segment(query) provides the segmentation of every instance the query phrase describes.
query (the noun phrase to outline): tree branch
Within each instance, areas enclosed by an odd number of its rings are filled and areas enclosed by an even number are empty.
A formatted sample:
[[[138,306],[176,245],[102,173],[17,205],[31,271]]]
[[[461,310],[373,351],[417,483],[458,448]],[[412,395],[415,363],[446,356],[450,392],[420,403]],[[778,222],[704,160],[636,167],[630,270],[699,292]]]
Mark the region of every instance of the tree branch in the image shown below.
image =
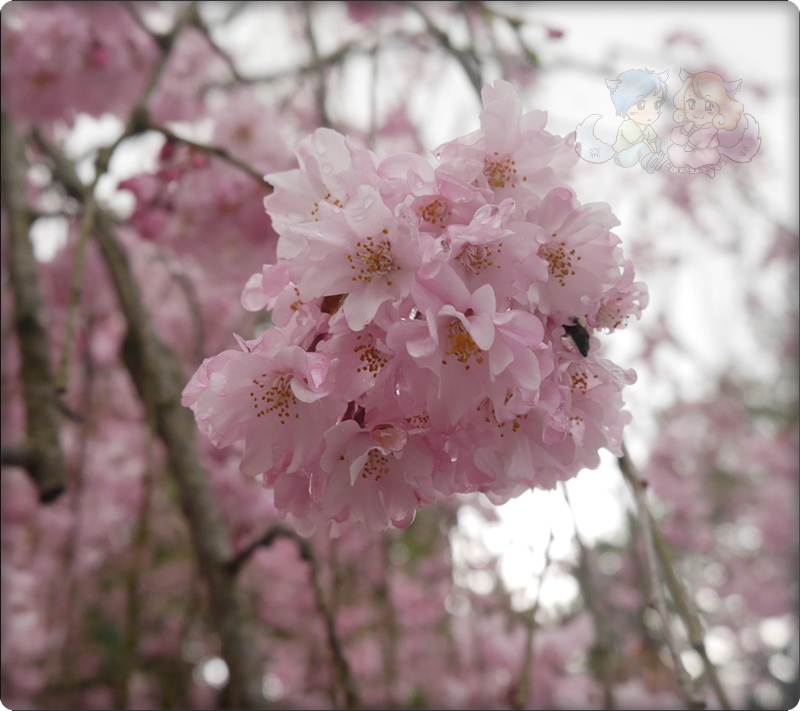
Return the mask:
[[[618,460],[621,471],[633,490],[635,500],[644,540],[644,551],[650,579],[652,597],[661,620],[662,634],[669,650],[681,692],[689,709],[701,709],[705,707],[705,703],[697,697],[691,686],[691,680],[683,665],[673,633],[671,620],[668,611],[659,573],[654,531],[655,525],[645,498],[646,483],[636,473],[623,444],[623,455]]]
[[[93,195],[88,196],[80,221],[78,241],[75,247],[73,269],[70,284],[70,300],[67,312],[67,320],[59,368],[56,383],[57,393],[62,394],[67,391],[68,385],[73,341],[76,321],[81,299],[85,264],[86,247],[94,222],[95,201]]]
[[[319,566],[309,541],[290,529],[276,524],[228,561],[227,568],[232,575],[236,574],[258,548],[271,546],[279,537],[288,538],[297,544],[302,559],[309,564],[311,582],[317,607],[325,623],[328,644],[331,654],[334,667],[337,685],[345,696],[345,709],[358,709],[360,704],[348,663],[336,631],[333,613],[326,601],[320,582]]]
[[[302,9],[305,22],[304,27],[307,42],[311,51],[313,63],[319,68],[317,72],[315,94],[319,121],[319,125],[323,127],[330,127],[331,125],[326,106],[327,102],[327,92],[324,71],[325,65],[320,63],[320,56],[313,27],[313,20],[311,10],[311,3],[307,0],[302,3]]]
[[[0,465],[5,466],[14,466],[27,469],[31,466],[34,459],[30,448],[25,445],[15,445],[17,446],[3,447],[0,451]]]
[[[26,412],[26,429],[27,445],[26,468],[36,484],[41,502],[46,503],[55,500],[64,490],[66,479],[66,464],[60,443],[60,422],[55,379],[51,368],[48,338],[45,325],[36,261],[28,234],[31,219],[26,208],[26,162],[22,143],[16,135],[10,119],[2,115],[2,197],[8,217],[9,251],[9,271],[14,300],[14,322],[21,354],[21,379]]]
[[[514,691],[512,699],[512,708],[517,709],[524,708],[532,687],[531,673],[533,664],[534,643],[535,631],[537,626],[536,617],[541,603],[541,590],[545,576],[548,571],[551,561],[551,548],[554,537],[551,526],[547,545],[545,549],[543,568],[539,579],[539,585],[534,603],[529,612],[525,615],[526,633],[525,652],[519,680]]]
[[[441,47],[455,59],[461,66],[480,99],[483,82],[479,63],[475,55],[454,46],[446,33],[439,28],[422,9],[418,3],[405,0],[402,4],[408,7],[421,17],[429,34],[439,43]]]
[[[242,83],[242,78],[233,59],[216,41],[213,37],[209,27],[203,19],[198,10],[191,19],[191,25],[201,33],[211,48],[222,60],[226,65],[235,83]]]
[[[249,175],[261,185],[266,188],[271,188],[270,184],[265,180],[262,173],[246,163],[240,160],[221,147],[209,145],[197,142],[179,135],[167,127],[147,121],[147,129],[156,131],[162,134],[168,140],[180,142],[199,151],[216,156],[241,170]]]
[[[112,155],[119,145],[129,137],[143,132],[147,129],[150,122],[147,104],[155,89],[166,67],[176,40],[185,27],[197,17],[197,2],[191,2],[176,22],[171,31],[164,35],[158,35],[154,33],[145,26],[132,4],[123,2],[124,7],[141,28],[147,32],[162,52],[148,80],[147,85],[135,107],[131,112],[123,133],[113,143],[98,151],[95,163],[95,177],[92,184],[92,188],[96,185],[100,178],[107,170]]]
[[[317,73],[325,68],[334,66],[344,61],[351,52],[374,53],[377,43],[370,47],[361,47],[355,42],[348,42],[330,54],[316,57],[309,63],[299,67],[280,70],[273,73],[263,75],[239,76],[239,83],[252,85],[257,84],[268,84],[287,79],[299,79],[307,75]],[[208,84],[205,89],[229,89],[236,85],[237,81],[216,81]]]
[[[596,668],[603,690],[603,708],[608,709],[614,708],[613,682],[614,678],[614,658],[616,649],[607,614],[602,610],[598,598],[597,587],[592,575],[589,557],[589,552],[579,532],[577,521],[568,493],[566,486],[562,481],[561,489],[571,514],[575,533],[575,539],[579,548],[579,556],[577,576],[584,602],[594,622],[596,636],[597,640],[594,649],[597,661]]]
[[[728,710],[732,708],[730,701],[721,683],[715,667],[710,660],[705,647],[703,629],[690,598],[675,570],[667,543],[648,509],[647,513],[652,531],[655,551],[666,583],[678,613],[686,628],[690,643],[701,657],[706,675],[723,709]],[[629,482],[636,480],[642,482],[626,450],[623,448],[623,456],[620,460],[620,467],[624,475]]]
[[[183,377],[178,363],[173,354],[161,342],[143,305],[141,294],[126,254],[115,237],[113,216],[98,206],[95,219],[95,236],[114,285],[128,329],[123,348],[123,358],[139,395],[154,419],[154,427],[165,446],[171,472],[175,479],[183,512],[187,520],[200,571],[208,587],[212,622],[220,637],[222,655],[230,670],[230,702],[235,707],[261,708],[265,703],[261,688],[261,668],[251,636],[251,626],[248,622],[244,598],[226,564],[232,556],[229,536],[213,497],[208,474],[199,459],[196,443],[197,430],[192,413],[181,405]],[[35,137],[43,152],[51,159],[54,174],[71,196],[83,202],[87,197],[87,188],[79,179],[73,166],[60,150],[47,144],[37,133]]]

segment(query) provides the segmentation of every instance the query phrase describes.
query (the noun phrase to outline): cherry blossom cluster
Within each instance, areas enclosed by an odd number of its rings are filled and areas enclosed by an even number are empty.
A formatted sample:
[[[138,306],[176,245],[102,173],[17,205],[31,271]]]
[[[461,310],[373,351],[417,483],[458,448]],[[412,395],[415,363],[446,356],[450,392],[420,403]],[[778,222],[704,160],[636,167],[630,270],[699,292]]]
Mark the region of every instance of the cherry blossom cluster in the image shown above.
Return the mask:
[[[353,521],[375,530],[409,525],[420,506],[458,493],[482,492],[498,504],[533,487],[549,487],[599,463],[599,449],[620,453],[622,431],[629,418],[621,395],[636,375],[601,357],[598,332],[621,328],[646,305],[647,296],[612,229],[619,224],[606,204],[580,204],[563,179],[577,158],[570,141],[547,132],[545,112],[524,113],[521,97],[507,81],[484,86],[479,130],[439,147],[436,166],[417,154],[395,154],[382,160],[333,130],[320,128],[297,147],[299,168],[267,176],[275,191],[264,201],[278,237],[277,260],[250,278],[241,297],[245,309],[268,311],[273,325],[252,341],[237,336],[239,347],[206,359],[185,388],[183,403],[195,412],[200,429],[219,447],[243,441],[242,471],[274,489],[276,508],[303,531],[327,521],[336,528]]]
[[[0,73],[3,109],[19,124],[61,122],[70,127],[81,112],[97,117],[109,113],[124,117],[133,109],[146,91],[148,79],[156,66],[161,52],[154,38],[120,2],[82,3],[39,2],[32,5],[15,4],[7,8],[0,29],[2,44],[2,69]],[[224,73],[224,62],[210,50],[208,43],[197,30],[189,28],[179,34],[163,73],[146,106],[152,119],[157,122],[191,120],[205,111],[201,91],[204,83]],[[145,12],[158,9],[150,5]]]

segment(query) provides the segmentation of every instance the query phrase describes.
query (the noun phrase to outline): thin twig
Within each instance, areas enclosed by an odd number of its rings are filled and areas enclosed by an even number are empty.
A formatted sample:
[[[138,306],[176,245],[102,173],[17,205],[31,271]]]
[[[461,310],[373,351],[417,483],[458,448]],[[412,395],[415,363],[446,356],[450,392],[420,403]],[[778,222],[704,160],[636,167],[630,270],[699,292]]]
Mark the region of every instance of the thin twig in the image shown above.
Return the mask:
[[[126,598],[126,608],[124,622],[121,661],[118,671],[115,702],[116,708],[124,709],[128,708],[131,679],[136,670],[137,655],[139,643],[140,611],[139,583],[150,529],[150,519],[154,486],[154,472],[153,439],[148,431],[146,458],[146,466],[141,484],[142,498],[133,538],[129,547],[130,558],[124,575]]]
[[[330,607],[326,602],[320,581],[319,565],[309,541],[290,529],[276,524],[228,561],[227,568],[234,576],[258,548],[271,546],[278,538],[288,538],[297,544],[302,559],[308,563],[310,570],[310,578],[317,608],[325,623],[328,644],[332,657],[337,684],[345,696],[345,709],[358,709],[360,704],[350,669],[335,628],[335,619]]]
[[[251,3],[247,0],[238,0],[240,1],[227,3],[231,8],[223,19],[221,24],[226,25],[242,13]]]
[[[191,21],[192,26],[200,32],[214,52],[221,58],[226,65],[235,83],[242,83],[242,78],[232,57],[223,49],[219,45],[213,37],[210,29],[198,11],[195,14]]]
[[[648,515],[653,534],[654,546],[663,575],[676,609],[686,628],[690,644],[698,653],[703,661],[705,673],[723,709],[728,710],[732,708],[730,701],[721,683],[716,668],[710,660],[705,646],[703,629],[696,611],[675,569],[667,542],[649,511]],[[620,466],[629,482],[631,477],[641,480],[626,450],[623,450],[623,456],[620,460]]]
[[[392,599],[390,583],[390,574],[392,566],[391,556],[392,540],[391,533],[387,531],[383,535],[380,542],[382,568],[380,581],[377,586],[375,592],[379,613],[379,628],[383,630],[382,677],[382,682],[386,690],[386,698],[391,705],[394,700],[394,689],[398,674],[398,641],[399,629],[396,611]]]
[[[305,0],[302,4],[302,8],[304,19],[304,28],[306,37],[312,57],[312,60],[319,68],[317,72],[315,95],[319,121],[319,125],[323,127],[330,127],[331,123],[328,115],[326,106],[327,102],[327,85],[325,80],[324,71],[326,65],[321,64],[319,50],[314,32],[311,8],[311,2]]]
[[[551,548],[554,538],[553,531],[551,526],[547,544],[545,548],[544,563],[539,580],[539,585],[533,605],[525,618],[526,630],[525,654],[520,672],[520,677],[513,695],[512,704],[513,709],[523,709],[531,691],[531,672],[533,667],[534,637],[537,626],[536,617],[541,603],[541,590],[545,576],[549,569],[551,561]]]
[[[264,179],[263,173],[237,158],[221,147],[204,144],[181,136],[165,126],[152,123],[148,123],[146,128],[161,133],[168,140],[180,142],[196,150],[218,157],[246,173],[259,183],[262,187],[271,188],[270,184]]]
[[[0,449],[0,465],[5,466],[14,466],[28,469],[33,465],[34,457],[31,448],[25,445],[14,445]]]
[[[81,594],[83,590],[83,577],[77,572],[84,520],[82,506],[84,499],[86,466],[89,449],[90,434],[96,426],[93,416],[95,412],[93,402],[96,371],[91,349],[87,349],[83,363],[83,390],[81,394],[81,409],[88,414],[80,423],[77,461],[71,478],[70,501],[70,529],[66,537],[64,571],[57,581],[54,592],[59,593],[66,588],[66,609],[63,615],[65,628],[59,658],[58,675],[64,680],[72,678],[75,673],[75,662],[74,647],[78,633],[78,621],[81,617],[78,607]],[[94,323],[89,319],[87,340],[91,340]]]
[[[178,19],[170,32],[165,35],[158,35],[154,33],[145,26],[134,9],[127,4],[123,4],[131,15],[138,20],[139,25],[149,34],[155,43],[162,51],[149,77],[148,82],[140,98],[135,107],[131,112],[123,133],[111,144],[99,150],[95,162],[95,176],[92,185],[92,192],[102,175],[107,171],[112,155],[123,141],[132,136],[143,132],[147,129],[149,122],[149,113],[147,109],[147,104],[153,93],[167,65],[178,36],[189,23],[193,21],[197,14],[196,2],[192,2]]]
[[[613,689],[614,665],[614,657],[616,649],[607,614],[601,609],[596,585],[592,575],[589,552],[580,534],[576,516],[568,492],[566,485],[562,482],[560,487],[572,517],[575,538],[579,549],[578,575],[577,576],[584,602],[593,620],[597,639],[595,647],[597,664],[597,670],[603,690],[603,708],[608,709],[613,709],[615,704]]]
[[[379,82],[379,63],[378,59],[379,55],[378,45],[376,44],[372,53],[370,53],[371,67],[371,72],[369,92],[369,129],[367,145],[370,150],[374,151],[377,133],[377,116],[378,112],[377,105],[377,98]]]
[[[252,85],[257,84],[269,84],[288,79],[294,79],[298,80],[308,75],[317,73],[326,68],[331,67],[342,62],[352,53],[364,53],[368,54],[374,51],[377,43],[361,48],[358,43],[354,41],[346,43],[332,53],[313,59],[310,63],[294,68],[279,70],[269,74],[245,76],[240,75],[239,83]],[[229,89],[236,85],[235,81],[226,80],[212,82],[207,85],[206,89]]]
[[[143,31],[149,35],[153,34],[152,30],[146,25],[136,9],[135,8],[137,4],[130,0],[123,0],[121,4],[124,10],[126,10],[134,21]]]
[[[69,373],[77,313],[79,310],[82,291],[86,248],[90,232],[93,228],[96,203],[94,196],[90,193],[84,206],[84,210],[80,220],[78,239],[74,252],[74,260],[70,286],[70,300],[67,310],[67,319],[59,369],[56,381],[56,390],[60,395],[67,390],[69,379]]]
[[[411,9],[422,18],[429,34],[433,36],[442,48],[454,58],[460,64],[480,99],[483,82],[479,61],[474,54],[455,47],[451,42],[447,34],[440,29],[422,9],[418,3],[406,1],[402,3]]]
[[[176,265],[170,264],[170,258],[165,252],[157,252],[156,259],[162,263],[171,277],[185,296],[191,317],[193,334],[192,340],[193,344],[193,362],[201,362],[205,354],[205,333],[201,303],[195,286],[191,279]]]
[[[703,709],[705,704],[693,691],[690,678],[683,664],[676,643],[659,573],[657,552],[655,546],[654,521],[650,513],[645,496],[646,484],[636,473],[623,444],[623,454],[618,460],[621,471],[633,490],[644,541],[644,549],[651,587],[651,594],[661,621],[662,633],[672,659],[674,669],[683,698],[690,709]]]
[[[179,17],[171,30],[165,35],[157,35],[151,31],[150,34],[156,43],[163,51],[160,59],[150,76],[139,105],[144,107],[153,93],[166,67],[173,48],[178,37],[185,27],[193,22],[197,16],[197,1],[193,0]]]

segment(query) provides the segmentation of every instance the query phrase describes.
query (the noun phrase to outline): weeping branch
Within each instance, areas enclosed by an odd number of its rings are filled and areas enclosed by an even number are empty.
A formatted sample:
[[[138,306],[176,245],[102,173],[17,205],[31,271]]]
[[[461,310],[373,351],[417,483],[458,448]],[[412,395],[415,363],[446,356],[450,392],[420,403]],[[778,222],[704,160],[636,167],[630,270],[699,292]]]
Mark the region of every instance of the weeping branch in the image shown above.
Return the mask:
[[[205,332],[202,315],[202,309],[197,291],[191,279],[182,271],[178,265],[172,263],[167,253],[159,253],[156,258],[162,262],[170,277],[174,281],[185,297],[191,317],[193,335],[192,340],[193,345],[192,352],[194,361],[200,363],[205,355]]]
[[[402,4],[414,11],[423,21],[429,34],[437,41],[440,46],[460,64],[477,94],[480,101],[483,83],[479,61],[474,53],[462,50],[454,46],[450,41],[448,35],[437,26],[420,6],[420,3],[406,1]]]
[[[184,378],[176,358],[158,337],[145,307],[127,255],[116,237],[113,217],[98,205],[95,216],[95,237],[108,270],[127,324],[127,332],[123,348],[123,357],[139,396],[154,420],[153,426],[165,445],[170,470],[176,481],[181,507],[187,520],[200,571],[208,588],[212,622],[220,638],[222,654],[230,670],[230,704],[235,707],[262,708],[265,702],[261,688],[261,669],[251,635],[252,626],[248,623],[245,600],[227,566],[232,554],[229,535],[213,497],[208,474],[200,461],[196,444],[197,429],[191,412],[182,406],[181,399]],[[35,134],[35,139],[42,151],[49,157],[54,175],[72,197],[84,203],[88,196],[88,189],[79,179],[72,164],[59,149],[46,143],[40,135]]]
[[[147,463],[142,482],[142,500],[129,550],[130,559],[124,575],[126,602],[123,630],[122,659],[115,682],[114,695],[116,708],[125,709],[129,706],[131,680],[137,669],[137,657],[139,649],[140,612],[140,580],[146,554],[153,502],[154,481],[153,442],[152,438],[148,436],[146,459]]]
[[[75,248],[75,255],[70,284],[70,302],[68,306],[65,333],[56,385],[57,393],[62,394],[67,391],[76,321],[81,299],[86,255],[86,247],[94,222],[95,200],[91,194],[85,204],[79,227],[78,242]]]
[[[525,705],[532,688],[531,672],[533,668],[534,638],[537,625],[536,618],[540,607],[542,586],[551,562],[551,549],[554,537],[551,526],[548,541],[545,548],[543,569],[539,577],[539,584],[535,600],[530,610],[525,617],[526,633],[525,652],[519,680],[514,691],[512,699],[512,709],[523,709]]]
[[[9,272],[14,301],[14,323],[21,354],[20,372],[26,413],[26,444],[16,450],[18,463],[25,467],[35,482],[41,503],[54,501],[64,491],[66,478],[66,463],[60,444],[60,420],[55,378],[51,368],[49,346],[39,285],[37,266],[29,236],[30,216],[26,208],[26,162],[23,145],[15,132],[10,120],[2,115],[2,198],[7,214],[9,242]],[[3,464],[8,459],[4,453]]]
[[[614,667],[616,648],[608,617],[601,607],[596,582],[592,574],[588,549],[582,538],[578,528],[577,520],[569,497],[566,485],[562,482],[560,487],[571,513],[574,530],[574,534],[579,550],[577,577],[585,605],[592,617],[594,623],[596,638],[594,649],[596,656],[596,670],[603,689],[603,708],[612,710],[615,706],[613,689],[614,681]]]
[[[152,96],[167,65],[176,41],[179,35],[187,25],[194,21],[197,16],[197,2],[191,2],[177,20],[174,26],[168,33],[161,35],[152,32],[144,24],[131,3],[123,3],[123,6],[142,29],[148,33],[155,44],[161,49],[161,53],[149,77],[148,82],[136,106],[131,112],[123,132],[113,143],[103,148],[98,153],[95,162],[95,177],[92,185],[93,189],[102,175],[107,171],[112,155],[123,141],[132,136],[142,133],[147,130],[150,122],[147,104]]]
[[[662,633],[670,654],[682,697],[689,709],[702,709],[706,704],[698,697],[692,686],[691,680],[682,662],[673,632],[672,623],[667,606],[660,575],[658,558],[655,541],[655,524],[648,506],[645,495],[647,484],[637,474],[623,444],[623,455],[618,460],[623,475],[632,488],[643,535],[644,550],[653,601],[661,621]]]
[[[722,685],[715,667],[708,656],[704,641],[704,633],[697,613],[674,567],[667,543],[642,497],[643,508],[639,511],[647,520],[647,524],[643,523],[643,528],[649,528],[651,532],[654,556],[657,560],[676,609],[687,631],[689,642],[702,659],[705,673],[723,709],[727,711],[732,708],[730,701]],[[646,484],[639,475],[626,450],[623,447],[623,455],[619,460],[620,470],[636,492],[643,492]],[[637,493],[637,505],[641,495]]]
[[[311,3],[307,1],[302,3],[302,7],[304,19],[304,28],[307,42],[311,51],[313,63],[319,67],[317,73],[315,95],[319,121],[319,125],[325,127],[330,127],[331,123],[327,111],[327,91],[324,73],[325,65],[321,63],[321,59],[313,27],[313,20],[311,10]]]
[[[310,570],[310,578],[317,608],[324,621],[328,644],[331,654],[335,672],[336,684],[344,696],[346,709],[359,709],[360,703],[350,669],[335,627],[334,615],[325,598],[320,581],[320,571],[318,562],[309,541],[290,529],[280,525],[273,525],[270,529],[228,561],[227,568],[232,575],[236,575],[241,568],[259,548],[271,546],[278,538],[286,538],[295,542],[299,548],[301,559],[308,563]]]

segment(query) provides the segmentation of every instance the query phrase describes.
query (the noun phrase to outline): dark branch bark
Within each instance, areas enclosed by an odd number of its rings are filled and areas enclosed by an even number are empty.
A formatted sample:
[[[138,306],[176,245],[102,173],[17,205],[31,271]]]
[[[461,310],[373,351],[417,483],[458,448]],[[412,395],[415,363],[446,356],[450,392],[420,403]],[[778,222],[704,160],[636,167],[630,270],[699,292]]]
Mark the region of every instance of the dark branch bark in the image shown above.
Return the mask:
[[[304,27],[306,39],[309,47],[311,51],[313,63],[320,67],[316,79],[315,97],[319,121],[319,125],[325,127],[330,127],[331,123],[327,111],[327,93],[324,72],[324,66],[320,62],[320,57],[313,26],[313,22],[310,2],[307,1],[302,3],[302,7],[305,23]]]
[[[229,571],[235,575],[258,548],[271,546],[278,538],[283,537],[294,541],[298,546],[301,558],[309,564],[311,582],[318,610],[325,624],[327,639],[335,671],[336,685],[344,695],[345,709],[358,709],[360,704],[349,666],[336,631],[334,616],[330,606],[326,601],[320,582],[319,565],[308,540],[291,530],[279,525],[274,525],[262,536],[254,541],[235,556],[230,559],[227,565]]]
[[[39,285],[37,265],[29,237],[30,217],[26,207],[26,162],[22,143],[16,134],[10,120],[2,115],[2,197],[8,219],[10,280],[14,297],[14,323],[21,353],[21,376],[26,415],[27,453],[25,465],[36,484],[41,502],[46,503],[55,500],[64,490],[66,478],[66,464],[60,444],[60,422],[55,379],[51,366],[48,340]]]
[[[184,379],[174,355],[161,342],[144,307],[139,287],[133,275],[128,257],[116,238],[113,217],[99,206],[96,211],[95,236],[114,285],[128,329],[123,348],[123,358],[155,429],[165,445],[170,469],[176,481],[182,510],[187,520],[200,571],[208,587],[212,623],[220,637],[222,655],[228,665],[230,674],[229,695],[230,705],[239,708],[263,708],[265,703],[261,688],[261,671],[247,618],[245,601],[227,564],[232,557],[230,538],[213,497],[207,472],[200,462],[196,442],[197,430],[192,413],[181,405],[181,396]],[[82,202],[86,200],[86,188],[79,179],[73,166],[59,150],[49,145],[37,134],[36,139],[40,147],[50,158],[55,176],[72,196]]]
[[[5,447],[0,450],[0,465],[5,466],[14,466],[28,469],[33,459],[30,448],[24,445],[15,446]]]
[[[420,6],[420,4],[406,0],[402,3],[419,15],[425,24],[428,32],[446,52],[450,54],[461,66],[480,99],[483,83],[479,61],[475,54],[455,47],[450,41],[448,35],[437,26]]]

